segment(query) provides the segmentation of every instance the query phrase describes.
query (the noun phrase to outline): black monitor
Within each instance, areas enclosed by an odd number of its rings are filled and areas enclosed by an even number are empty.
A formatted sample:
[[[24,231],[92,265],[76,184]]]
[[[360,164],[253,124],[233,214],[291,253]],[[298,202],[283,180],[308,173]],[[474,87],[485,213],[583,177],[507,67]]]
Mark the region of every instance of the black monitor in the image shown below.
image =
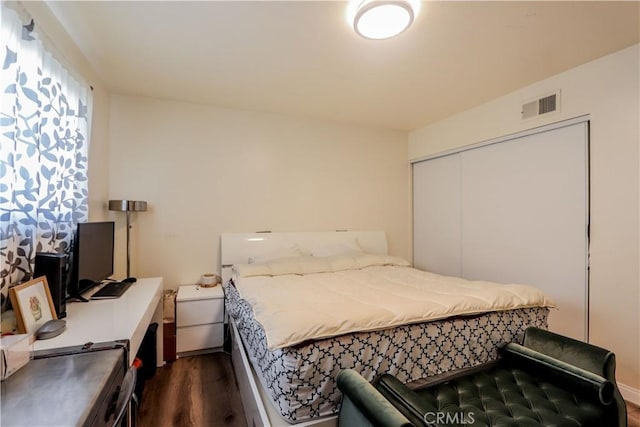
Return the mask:
[[[71,285],[71,296],[78,297],[84,292],[108,278],[113,274],[114,256],[114,234],[115,222],[94,222],[78,223],[73,246],[72,274]]]

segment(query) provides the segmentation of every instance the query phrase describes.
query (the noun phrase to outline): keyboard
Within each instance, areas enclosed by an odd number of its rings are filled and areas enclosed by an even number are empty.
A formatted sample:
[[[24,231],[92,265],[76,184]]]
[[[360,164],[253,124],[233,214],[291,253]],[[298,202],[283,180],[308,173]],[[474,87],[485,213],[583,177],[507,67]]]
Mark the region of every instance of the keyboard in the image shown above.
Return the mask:
[[[91,300],[108,299],[119,298],[132,284],[131,282],[110,282],[91,296]]]

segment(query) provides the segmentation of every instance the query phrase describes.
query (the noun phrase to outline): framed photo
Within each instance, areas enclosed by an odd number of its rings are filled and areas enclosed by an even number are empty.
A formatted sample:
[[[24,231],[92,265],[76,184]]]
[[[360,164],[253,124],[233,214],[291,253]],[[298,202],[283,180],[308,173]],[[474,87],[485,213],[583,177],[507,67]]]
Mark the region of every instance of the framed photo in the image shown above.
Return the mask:
[[[50,320],[57,319],[57,315],[53,303],[46,277],[42,276],[31,280],[25,283],[13,287],[9,289],[10,298],[15,313],[18,332],[21,333],[33,334],[46,322]]]

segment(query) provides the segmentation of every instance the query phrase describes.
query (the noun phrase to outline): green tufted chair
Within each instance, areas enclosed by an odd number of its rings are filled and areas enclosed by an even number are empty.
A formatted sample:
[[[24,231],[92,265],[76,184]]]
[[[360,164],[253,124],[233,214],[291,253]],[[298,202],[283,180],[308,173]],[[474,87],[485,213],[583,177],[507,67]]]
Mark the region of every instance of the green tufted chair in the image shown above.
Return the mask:
[[[391,375],[383,374],[372,386],[353,370],[343,370],[338,376],[338,386],[344,395],[339,421],[340,427],[374,426],[383,427],[428,426],[478,426],[507,427],[548,426],[597,427],[626,426],[626,407],[615,381],[615,355],[610,351],[537,328],[527,328],[522,345],[511,343],[502,348],[497,362],[449,374],[426,381],[417,389],[410,389]]]

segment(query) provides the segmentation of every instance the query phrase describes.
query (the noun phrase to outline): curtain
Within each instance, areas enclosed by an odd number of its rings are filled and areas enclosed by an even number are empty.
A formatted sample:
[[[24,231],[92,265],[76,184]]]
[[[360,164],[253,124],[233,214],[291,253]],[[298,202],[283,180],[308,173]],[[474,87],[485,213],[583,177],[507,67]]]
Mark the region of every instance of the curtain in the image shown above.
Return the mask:
[[[19,16],[18,12],[5,6],[3,1],[0,10],[1,31],[0,44],[0,273],[3,309],[7,298],[9,287],[32,277],[36,252],[69,252],[76,224],[88,220],[88,187],[87,172],[90,119],[91,91],[86,83],[77,81],[46,49],[34,23]]]

